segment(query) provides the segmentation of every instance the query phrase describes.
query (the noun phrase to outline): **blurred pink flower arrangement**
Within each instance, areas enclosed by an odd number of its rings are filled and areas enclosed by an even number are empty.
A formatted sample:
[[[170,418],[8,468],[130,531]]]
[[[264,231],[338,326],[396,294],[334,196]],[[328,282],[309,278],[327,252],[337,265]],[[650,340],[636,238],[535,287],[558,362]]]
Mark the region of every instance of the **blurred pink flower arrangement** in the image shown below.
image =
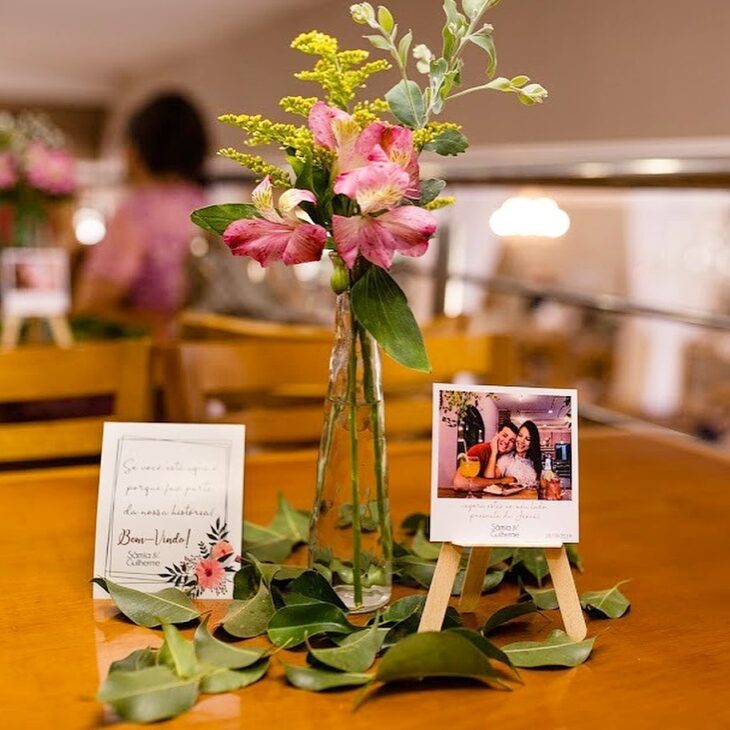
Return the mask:
[[[32,243],[37,227],[46,220],[48,203],[73,194],[77,190],[76,160],[67,149],[63,133],[43,115],[29,112],[22,112],[14,116],[5,112],[0,112],[0,203],[5,203],[9,213],[7,231],[1,231],[4,244],[21,245]]]

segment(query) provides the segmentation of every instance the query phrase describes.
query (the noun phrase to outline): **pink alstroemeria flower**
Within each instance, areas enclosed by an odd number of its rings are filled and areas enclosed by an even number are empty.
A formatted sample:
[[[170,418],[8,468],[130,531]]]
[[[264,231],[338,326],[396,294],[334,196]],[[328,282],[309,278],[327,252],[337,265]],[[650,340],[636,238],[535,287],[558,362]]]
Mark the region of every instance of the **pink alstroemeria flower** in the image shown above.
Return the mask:
[[[364,129],[357,140],[356,148],[358,153],[371,162],[391,162],[401,167],[408,174],[409,184],[404,196],[416,200],[420,198],[420,173],[417,154],[413,142],[413,136],[411,130],[402,126],[394,126],[381,122],[374,122]]]
[[[42,191],[52,195],[69,195],[76,189],[76,170],[74,158],[65,150],[49,148],[38,142],[33,142],[28,148],[26,154],[26,169],[28,181],[30,185]]]
[[[279,197],[278,210],[274,207],[272,187],[268,175],[252,192],[252,201],[261,217],[234,221],[224,230],[223,239],[234,255],[244,255],[249,256],[265,267],[279,259],[288,265],[320,260],[327,237],[327,232],[322,226],[314,224],[306,213],[298,205],[303,202],[317,202],[314,194],[309,191],[294,189],[287,190]]]
[[[10,151],[0,152],[0,190],[6,190],[13,187],[17,183],[18,178],[14,155]]]
[[[391,265],[396,251],[408,256],[415,257],[423,255],[427,250],[430,238],[436,230],[436,218],[430,211],[411,205],[405,205],[383,213],[377,217],[365,216],[333,216],[333,235],[340,255],[348,267],[352,268],[359,252],[366,259],[387,270]]]
[[[389,162],[373,162],[338,176],[334,186],[334,192],[356,200],[363,214],[374,213],[395,207],[404,197],[409,185],[409,176],[399,165]]]
[[[308,119],[309,127],[317,144],[326,148],[336,153],[337,159],[334,168],[334,174],[348,171],[365,164],[367,160],[357,149],[357,144],[360,133],[360,129],[358,125],[348,113],[340,109],[332,107],[321,101],[317,101],[310,111]]]

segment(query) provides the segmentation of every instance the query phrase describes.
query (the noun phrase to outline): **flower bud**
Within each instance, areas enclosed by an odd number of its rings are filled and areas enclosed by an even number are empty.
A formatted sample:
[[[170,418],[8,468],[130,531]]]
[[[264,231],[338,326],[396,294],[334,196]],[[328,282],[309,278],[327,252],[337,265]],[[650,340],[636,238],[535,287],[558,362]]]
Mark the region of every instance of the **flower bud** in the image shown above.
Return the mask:
[[[330,280],[332,290],[337,294],[344,293],[348,289],[350,281],[349,273],[344,263],[338,254],[331,254],[331,260],[333,265],[333,269]]]
[[[375,17],[375,12],[371,4],[366,2],[364,3],[353,4],[350,8],[351,17],[357,24],[366,24],[374,27],[377,25]]]

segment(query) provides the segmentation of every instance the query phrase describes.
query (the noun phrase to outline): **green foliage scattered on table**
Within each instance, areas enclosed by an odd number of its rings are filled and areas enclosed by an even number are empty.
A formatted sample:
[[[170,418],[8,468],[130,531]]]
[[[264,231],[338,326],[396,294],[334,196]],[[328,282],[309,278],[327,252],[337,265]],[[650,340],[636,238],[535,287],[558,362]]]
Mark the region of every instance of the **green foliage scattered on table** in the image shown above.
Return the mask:
[[[362,627],[349,622],[342,602],[323,574],[313,569],[281,564],[295,546],[306,541],[305,513],[294,509],[280,496],[275,518],[265,528],[248,522],[247,554],[234,580],[234,600],[230,602],[218,629],[240,639],[267,635],[273,647],[247,646],[219,640],[207,614],[200,621],[190,642],[173,625],[199,619],[200,613],[185,592],[170,588],[151,595],[96,578],[125,616],[143,626],[163,628],[164,642],[160,649],[142,648],[113,663],[98,695],[125,721],[152,722],[173,717],[193,706],[201,693],[234,692],[265,677],[272,651],[306,646],[307,667],[281,660],[287,681],[295,687],[315,692],[362,687],[357,705],[380,687],[419,679],[460,678],[509,689],[509,682],[522,682],[516,667],[574,667],[588,659],[595,639],[574,642],[562,631],[554,629],[544,641],[516,642],[500,648],[485,636],[506,622],[558,606],[553,589],[540,587],[548,572],[543,549],[493,548],[482,591],[494,590],[507,576],[519,582],[519,602],[497,609],[478,632],[464,627],[457,609],[448,607],[440,632],[417,633],[425,603],[425,594],[408,595],[394,602]],[[417,513],[401,523],[408,543],[396,543],[395,573],[402,583],[426,588],[431,582],[440,546],[427,541],[428,517]],[[624,616],[630,604],[619,590],[620,583],[610,589],[581,594],[581,604],[587,611],[611,618]],[[459,594],[468,558],[468,549],[463,556],[453,594]],[[581,560],[573,547],[571,562],[578,567]],[[534,582],[538,587],[524,585],[523,580]],[[270,563],[261,556],[276,555]]]

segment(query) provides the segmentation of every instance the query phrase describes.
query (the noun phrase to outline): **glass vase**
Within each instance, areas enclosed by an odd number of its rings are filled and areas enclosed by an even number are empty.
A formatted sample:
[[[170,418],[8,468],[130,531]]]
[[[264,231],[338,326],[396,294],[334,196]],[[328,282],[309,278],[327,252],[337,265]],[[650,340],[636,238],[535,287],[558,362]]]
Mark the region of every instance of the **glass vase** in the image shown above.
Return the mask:
[[[316,494],[310,524],[310,566],[324,574],[352,613],[371,612],[389,601],[392,583],[392,531],[389,504],[380,359],[376,341],[359,323],[351,310],[349,292],[337,295],[335,339],[331,355],[324,421],[317,467]]]

